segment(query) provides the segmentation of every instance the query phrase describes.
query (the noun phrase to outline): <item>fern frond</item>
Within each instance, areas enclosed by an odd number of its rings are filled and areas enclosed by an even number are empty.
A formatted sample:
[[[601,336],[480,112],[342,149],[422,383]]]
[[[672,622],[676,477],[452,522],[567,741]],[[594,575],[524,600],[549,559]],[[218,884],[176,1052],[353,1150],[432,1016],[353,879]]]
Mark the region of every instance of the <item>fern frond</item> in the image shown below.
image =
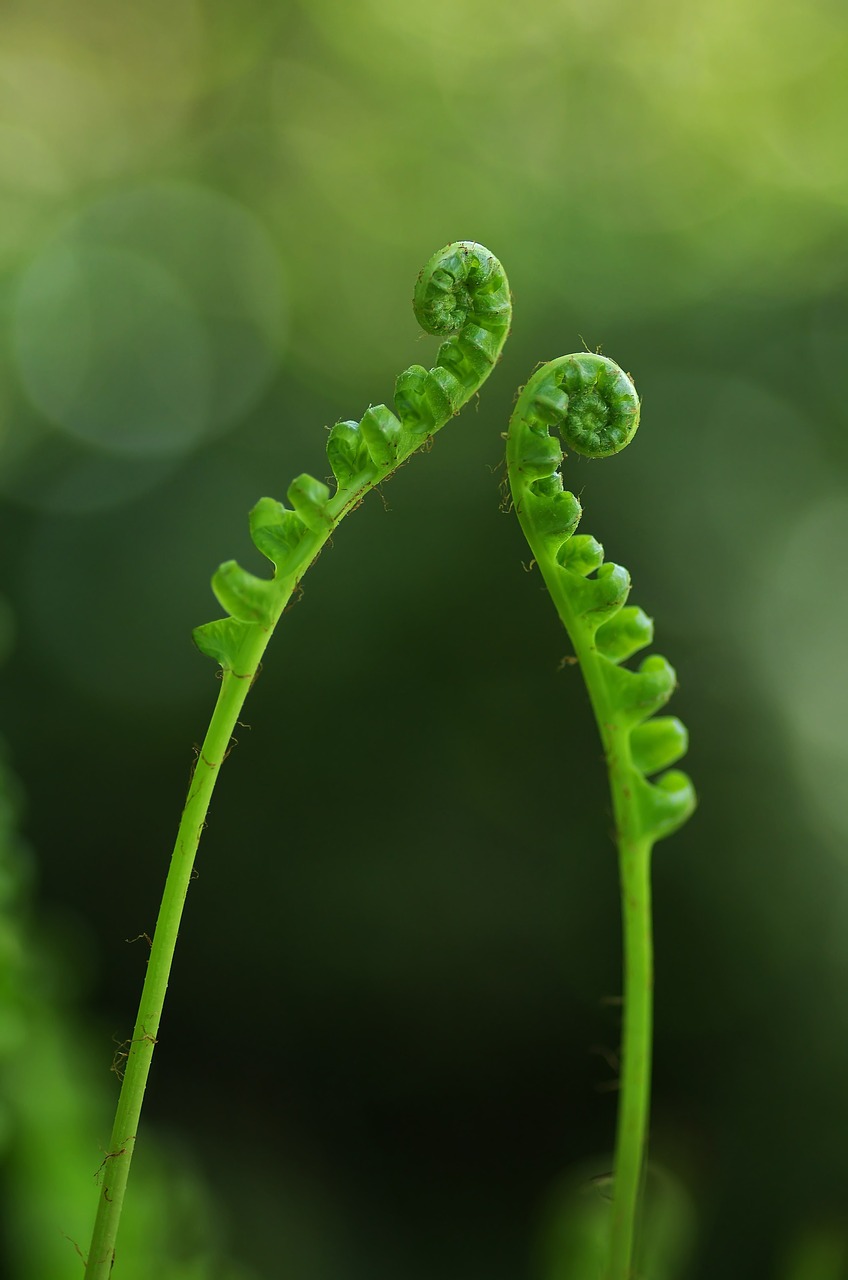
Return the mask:
[[[672,766],[687,752],[687,729],[673,716],[657,716],[677,688],[674,668],[660,655],[647,656],[636,669],[623,664],[653,641],[653,621],[637,606],[627,605],[631,577],[624,567],[604,560],[603,545],[590,535],[575,533],[583,513],[579,501],[563,487],[561,469],[564,453],[552,427],[569,448],[588,457],[607,457],[620,451],[632,440],[639,423],[640,403],[630,378],[610,360],[589,352],[557,358],[536,371],[519,396],[507,435],[507,464],[514,509],[577,656],[597,721],[607,763],[619,855],[624,933],[624,1022],[621,1086],[606,1280],[628,1280],[633,1274],[634,1240],[644,1168],[650,1096],[653,961],[651,935],[650,859],[653,843],[677,830],[693,812],[697,800],[689,777]]]
[[[330,431],[325,451],[337,486],[333,494],[324,483],[305,473],[294,480],[286,493],[288,505],[263,497],[250,514],[250,531],[255,545],[274,564],[274,578],[262,579],[229,560],[212,577],[213,592],[230,617],[194,629],[196,646],[227,669],[247,676],[257,639],[269,636],[299,581],[346,514],[434,436],[478,390],[498,360],[511,323],[511,297],[502,264],[486,249],[475,242],[459,241],[435,253],[418,277],[413,300],[415,315],[424,331],[444,338],[432,370],[413,364],[395,380],[394,411],[382,404],[369,407],[358,421],[338,421]]]

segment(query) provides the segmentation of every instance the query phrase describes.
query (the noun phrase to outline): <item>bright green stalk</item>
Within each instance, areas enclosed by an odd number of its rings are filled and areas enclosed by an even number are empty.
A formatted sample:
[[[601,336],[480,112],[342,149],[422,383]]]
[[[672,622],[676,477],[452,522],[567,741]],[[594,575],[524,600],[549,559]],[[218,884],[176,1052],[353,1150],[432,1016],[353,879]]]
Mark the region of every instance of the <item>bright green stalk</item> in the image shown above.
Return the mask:
[[[116,1239],[146,1085],[157,1038],[179,927],[196,853],[215,783],[251,682],[225,670],[213,715],[196,764],[191,786],[179,826],[153,939],[135,1027],[127,1059],[108,1152],[103,1165],[99,1199],[86,1270],[87,1277],[108,1277],[112,1269]]]
[[[251,535],[256,546],[276,566],[273,579],[258,578],[230,560],[213,577],[213,590],[230,617],[197,628],[193,634],[199,649],[219,662],[224,671],[217,703],[197,761],[170,864],[108,1152],[103,1163],[97,1213],[86,1269],[87,1280],[106,1280],[112,1271],[118,1227],[145,1091],[189,881],[215,783],[243,705],[273,631],[304,574],[347,513],[421,447],[476,393],[499,357],[511,321],[511,301],[504,269],[488,250],[473,242],[457,242],[436,253],[419,276],[414,295],[415,314],[426,332],[449,337],[440,347],[434,369],[412,366],[397,378],[393,414],[384,404],[369,408],[359,422],[338,422],[329,433],[326,453],[338,487],[332,498],[327,486],[310,475],[300,475],[287,490],[292,510],[269,498],[262,498],[250,514]]]
[[[673,717],[650,718],[670,697],[677,681],[673,670],[663,657],[648,657],[635,672],[620,664],[653,640],[653,625],[640,608],[623,607],[631,586],[627,570],[603,561],[603,548],[591,536],[573,536],[582,513],[578,499],[564,489],[559,468],[564,455],[548,428],[555,425],[568,445],[578,453],[600,458],[617,452],[632,439],[639,422],[639,401],[631,382],[615,364],[599,356],[586,353],[558,358],[537,371],[522,391],[511,420],[507,440],[508,474],[515,510],[549,592],[573,644],[599,728],[609,775],[620,867],[624,944],[624,1015],[621,1086],[616,1144],[609,1254],[605,1280],[631,1280],[648,1130],[651,1061],[653,968],[651,930],[650,861],[654,841],[678,828],[694,810],[695,796],[688,777],[672,769],[650,783],[646,776],[668,768],[686,752],[687,738],[685,727]]]

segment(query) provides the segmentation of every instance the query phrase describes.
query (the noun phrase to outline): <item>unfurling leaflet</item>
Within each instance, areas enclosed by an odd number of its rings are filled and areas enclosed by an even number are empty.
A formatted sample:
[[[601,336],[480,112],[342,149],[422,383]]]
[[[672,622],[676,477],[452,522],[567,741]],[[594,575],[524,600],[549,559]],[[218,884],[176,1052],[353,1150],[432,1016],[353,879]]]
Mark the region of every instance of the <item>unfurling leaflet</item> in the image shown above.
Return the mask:
[[[153,1051],[157,1038],[177,937],[195,856],[220,768],[230,748],[233,731],[273,629],[303,575],[345,515],[440,429],[478,389],[496,363],[509,330],[511,303],[507,279],[499,262],[482,245],[458,241],[434,256],[419,277],[414,296],[415,311],[423,328],[444,338],[433,370],[414,365],[397,378],[393,411],[383,405],[369,407],[359,421],[338,422],[330,431],[326,450],[336,490],[308,474],[299,475],[288,487],[286,505],[266,496],[250,512],[250,533],[256,546],[275,568],[271,579],[249,573],[232,560],[222,565],[213,577],[213,591],[229,616],[195,629],[197,647],[220,663],[223,673],[215,708],[197,757],[170,864],[109,1145],[98,1193],[98,1205],[86,1267],[86,1280],[110,1280],[114,1263],[117,1233]]]
[[[432,437],[474,395],[496,364],[509,331],[512,306],[507,278],[499,261],[480,244],[462,241],[446,246],[429,261],[417,280],[413,302],[416,317],[424,331],[444,338],[432,370],[414,364],[396,379],[393,411],[383,404],[369,407],[359,421],[340,421],[330,430],[326,452],[336,487],[332,494],[327,485],[306,473],[294,479],[286,494],[288,505],[263,497],[250,513],[250,532],[255,545],[274,564],[274,578],[266,579],[245,571],[233,560],[222,565],[212,579],[213,591],[230,617],[199,627],[193,632],[198,648],[234,673],[249,674],[250,663],[243,662],[245,644],[254,656],[256,628],[269,634],[303,574],[341,520],[362,498]]]
[[[639,1204],[644,1177],[650,1093],[653,968],[651,929],[650,859],[653,842],[677,830],[695,808],[695,794],[688,776],[672,767],[687,751],[687,732],[677,717],[657,715],[676,689],[676,673],[663,656],[647,656],[635,670],[623,664],[653,641],[653,622],[640,608],[626,604],[631,585],[627,569],[604,560],[603,546],[590,535],[575,533],[583,511],[575,495],[564,489],[560,467],[565,455],[552,427],[570,449],[590,457],[605,457],[620,451],[635,435],[641,406],[631,381],[612,361],[589,352],[557,358],[534,373],[518,400],[507,435],[508,474],[515,511],[577,656],[595,714],[606,757],[618,845],[624,934],[624,991],[622,1059],[612,1201],[604,1280],[630,1280],[633,1274]]]
[[[626,606],[631,578],[624,567],[604,561],[603,546],[590,535],[575,535],[583,510],[574,494],[564,489],[560,467],[565,455],[552,427],[569,448],[588,457],[605,457],[620,451],[635,436],[641,407],[631,380],[613,361],[588,352],[558,358],[537,370],[521,393],[507,433],[507,463],[514,508],[580,662],[596,714],[613,785],[619,835],[657,840],[677,829],[693,811],[695,800],[691,781],[678,769],[663,773],[687,752],[687,731],[676,717],[651,718],[665,705],[676,687],[675,671],[662,656],[647,657],[636,670],[621,665],[653,641],[653,621],[638,607]]]

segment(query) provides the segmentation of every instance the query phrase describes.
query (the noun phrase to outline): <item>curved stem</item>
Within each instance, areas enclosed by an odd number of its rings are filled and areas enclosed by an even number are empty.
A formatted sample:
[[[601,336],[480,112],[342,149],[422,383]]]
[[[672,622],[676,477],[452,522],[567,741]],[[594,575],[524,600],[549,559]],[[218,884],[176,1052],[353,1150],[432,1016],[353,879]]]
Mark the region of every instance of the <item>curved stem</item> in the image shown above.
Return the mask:
[[[118,1103],[109,1149],[102,1166],[103,1179],[86,1269],[87,1280],[105,1280],[110,1275],[115,1255],[115,1244],[143,1100],[159,1028],[178,933],[198,846],[221,765],[229,750],[232,734],[251,684],[251,678],[225,671],[215,708],[197,760],[174,847],[152,942],[146,975]],[[253,673],[257,669],[264,643],[254,655]]]
[[[604,1280],[632,1280],[649,1121],[652,1027],[653,973],[651,926],[650,859],[654,842],[676,830],[693,812],[697,798],[686,774],[667,768],[686,754],[687,730],[674,716],[652,719],[677,686],[673,668],[659,654],[646,658],[636,670],[621,665],[653,640],[653,623],[639,607],[624,607],[631,586],[628,572],[619,565],[604,562],[603,547],[589,535],[573,536],[583,511],[574,495],[564,489],[560,468],[564,455],[559,442],[549,431],[554,426],[567,446],[590,457],[606,457],[619,451],[632,439],[639,421],[639,401],[630,379],[609,359],[586,352],[557,358],[536,370],[520,393],[507,434],[507,471],[516,514],[574,649],[588,691],[604,748],[613,805],[619,859],[624,942],[623,1027],[621,1082],[616,1141],[612,1213]]]
[[[623,930],[623,1021],[620,1085],[614,1165],[613,1203],[609,1255],[605,1280],[630,1280],[633,1270],[638,1210],[646,1157],[650,1107],[653,990],[653,963],[650,868],[653,841],[641,834],[638,798],[632,785],[633,769],[628,735],[610,695],[593,639],[580,625],[570,601],[563,572],[542,541],[528,537],[548,590],[575,649],[603,743],[614,811],[619,864]]]
[[[433,256],[418,278],[414,300],[415,313],[425,331],[444,337],[433,370],[414,365],[399,376],[395,389],[396,416],[384,404],[369,408],[359,423],[338,422],[329,435],[327,453],[338,486],[332,498],[328,487],[307,474],[297,477],[287,492],[294,511],[270,499],[261,499],[251,514],[252,541],[276,567],[273,579],[257,578],[230,560],[213,577],[213,591],[231,616],[195,629],[195,643],[223,667],[221,690],[194,771],[170,863],[108,1151],[101,1165],[103,1176],[86,1271],[87,1280],[107,1280],[114,1264],[116,1239],[143,1102],[186,896],[211,797],[241,709],[274,629],[299,582],[347,513],[430,439],[477,392],[499,358],[510,327],[511,301],[507,279],[499,261],[477,242],[455,242]]]
[[[616,1132],[610,1247],[605,1280],[631,1280],[634,1270],[638,1215],[646,1162],[650,1112],[653,1004],[653,958],[651,892],[651,857],[653,841],[641,832],[637,795],[633,786],[633,770],[629,742],[610,699],[596,652],[575,627],[572,636],[604,745],[616,830],[620,884],[623,942],[623,1017],[619,1099]]]
[[[653,986],[653,967],[650,886],[650,845],[641,842],[630,848],[621,840],[619,849],[624,946],[623,1025],[621,1083],[615,1150],[613,1201],[608,1280],[627,1280],[632,1274],[638,1210],[645,1166],[650,1106]]]
[[[610,1247],[605,1280],[631,1280],[634,1272],[638,1215],[646,1165],[650,1110],[653,1018],[653,960],[651,882],[651,859],[653,840],[642,831],[628,732],[624,731],[611,702],[596,651],[592,647],[579,659],[604,745],[615,822],[619,869],[623,946],[622,1033],[619,1099],[616,1131]]]

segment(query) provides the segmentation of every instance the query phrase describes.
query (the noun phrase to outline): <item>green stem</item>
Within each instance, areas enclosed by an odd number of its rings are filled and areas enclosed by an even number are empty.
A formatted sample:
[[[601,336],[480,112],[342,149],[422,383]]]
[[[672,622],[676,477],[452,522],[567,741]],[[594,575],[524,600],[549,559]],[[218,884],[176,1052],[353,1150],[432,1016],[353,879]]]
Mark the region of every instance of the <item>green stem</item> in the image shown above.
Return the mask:
[[[639,400],[630,378],[608,358],[585,352],[557,358],[537,369],[519,395],[507,435],[507,467],[515,512],[579,660],[603,744],[609,777],[619,855],[624,939],[624,1002],[621,1087],[616,1143],[612,1215],[604,1280],[632,1280],[649,1120],[653,986],[651,928],[650,865],[653,842],[677,830],[693,811],[697,800],[689,777],[668,767],[685,755],[688,733],[675,717],[651,718],[666,704],[676,685],[675,671],[660,654],[645,658],[636,670],[622,664],[653,641],[653,621],[636,606],[623,607],[630,589],[629,575],[622,566],[604,562],[603,547],[589,535],[574,536],[583,510],[574,495],[564,489],[560,466],[565,455],[551,428],[578,454],[604,458],[620,451],[633,437],[639,422]]]
[[[230,560],[213,577],[213,590],[230,617],[196,628],[194,638],[201,651],[216,659],[223,669],[221,690],[198,758],[178,832],[154,935],[138,1014],[127,1060],[109,1149],[103,1161],[100,1196],[86,1270],[87,1280],[106,1280],[114,1263],[116,1238],[141,1111],[189,882],[214,787],[239,715],[271,635],[302,577],[346,515],[434,435],[478,390],[498,360],[509,330],[511,303],[508,282],[499,261],[477,242],[454,242],[433,256],[418,277],[413,305],[420,324],[429,333],[444,337],[433,370],[414,365],[399,376],[395,385],[396,416],[385,405],[371,406],[359,422],[340,422],[329,432],[327,454],[338,487],[331,498],[328,486],[306,474],[297,477],[287,492],[294,511],[263,498],[251,512],[251,534],[256,545],[276,567],[273,579],[255,577]]]
[[[273,632],[302,577],[330,537],[330,529],[307,536],[300,545],[300,562],[296,571],[277,580],[275,609],[267,627],[246,627],[230,668],[222,670],[219,694],[195,766],[171,858],[153,938],[135,1026],[126,1061],[109,1148],[101,1167],[102,1181],[85,1274],[88,1280],[107,1280],[114,1264],[115,1246],[143,1102],[159,1028],[179,930],[197,851],[220,768],[228,753],[237,721]],[[340,494],[328,505],[334,529],[356,501],[348,494]]]
[[[653,840],[644,835],[639,811],[629,739],[614,710],[594,645],[582,645],[580,660],[604,747],[616,829],[620,885],[623,943],[622,1035],[619,1100],[616,1133],[610,1247],[605,1280],[629,1280],[633,1277],[637,1227],[646,1160],[650,1111],[653,1013],[653,957],[651,891],[651,859]]]
[[[651,1102],[651,1050],[653,979],[651,935],[651,851],[655,841],[677,830],[693,812],[697,797],[687,775],[668,767],[684,756],[689,735],[675,716],[653,718],[674,692],[675,669],[656,653],[633,669],[623,664],[653,640],[653,622],[639,607],[623,607],[630,590],[630,575],[620,564],[604,563],[602,545],[588,535],[573,536],[583,511],[577,499],[563,487],[560,466],[565,454],[550,428],[557,428],[563,443],[587,457],[611,457],[632,440],[639,421],[639,398],[627,374],[606,357],[581,352],[553,360],[535,371],[521,392],[507,432],[506,459],[515,511],[580,664],[605,751],[619,855],[624,933],[624,1022],[611,1221],[605,1280],[632,1280]]]
[[[653,974],[650,885],[650,844],[643,841],[629,846],[623,839],[619,844],[624,945],[623,1028],[621,1082],[614,1167],[614,1185],[608,1280],[627,1280],[632,1274],[638,1208],[643,1180],[650,1110]]]
[[[102,1166],[102,1183],[86,1271],[87,1280],[105,1280],[110,1275],[115,1255],[115,1244],[143,1101],[159,1027],[178,933],[197,849],[220,768],[229,750],[232,735],[267,641],[269,636],[252,637],[254,652],[243,655],[249,664],[242,674],[224,671],[218,698],[197,760],[175,842],[152,943],[137,1018],[129,1051],[109,1148]]]
[[[296,572],[278,581],[275,611],[266,629],[258,626],[245,629],[231,668],[222,670],[221,686],[206,734],[196,760],[171,859],[152,942],[138,1012],[127,1058],[109,1148],[101,1165],[102,1181],[85,1274],[88,1280],[107,1280],[114,1264],[115,1246],[129,1173],[136,1142],[141,1111],[160,1024],[177,938],[197,852],[220,769],[227,755],[237,721],[273,631],[300,580],[330,536],[329,531],[305,538],[301,546],[301,562]],[[332,505],[335,524],[351,509],[352,500],[340,494]]]
[[[644,1170],[650,1110],[653,979],[650,873],[652,841],[642,834],[637,796],[633,787],[633,771],[628,736],[610,696],[593,638],[577,621],[567,592],[562,571],[541,541],[529,538],[548,590],[575,649],[603,743],[613,804],[619,860],[623,931],[623,1028],[619,1101],[614,1166],[614,1182],[610,1250],[605,1280],[631,1280],[638,1212]]]
[[[343,517],[360,501],[363,493],[374,484],[372,475],[362,474],[347,490],[339,492],[326,506],[330,528],[304,537],[298,549],[298,570],[275,581],[275,609],[267,627],[254,626],[245,629],[230,669],[223,669],[221,688],[196,764],[178,830],[152,942],[146,975],[125,1069],[109,1147],[101,1167],[103,1177],[85,1274],[88,1280],[107,1280],[114,1264],[115,1246],[143,1101],[159,1029],[178,934],[196,854],[220,768],[227,755],[235,726],[271,635],[300,580]]]

